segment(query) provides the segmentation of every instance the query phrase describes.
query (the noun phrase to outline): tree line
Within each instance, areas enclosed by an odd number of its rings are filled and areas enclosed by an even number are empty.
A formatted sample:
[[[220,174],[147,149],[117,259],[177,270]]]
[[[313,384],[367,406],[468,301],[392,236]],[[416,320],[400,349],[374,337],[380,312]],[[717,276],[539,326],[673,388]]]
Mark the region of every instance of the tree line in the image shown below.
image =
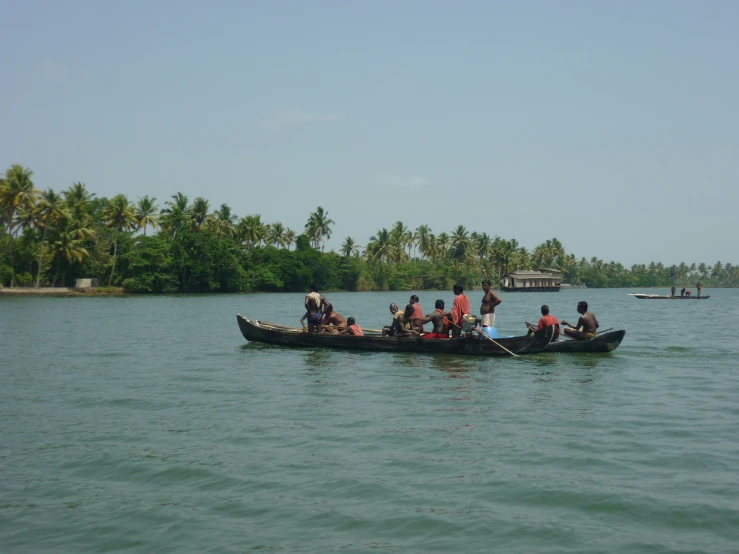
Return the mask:
[[[352,237],[345,237],[338,252],[325,252],[325,241],[331,238],[334,222],[320,205],[308,218],[300,234],[278,222],[268,224],[258,215],[237,216],[226,203],[214,210],[202,196],[191,200],[179,191],[159,206],[156,198],[144,196],[133,202],[123,194],[100,199],[82,183],[73,183],[65,191],[35,188],[32,170],[13,164],[0,180],[0,286],[74,286],[76,278],[97,277],[102,285],[121,287],[128,292],[303,291],[314,281],[323,289],[374,290],[446,289],[455,281],[472,289],[485,277],[496,283],[502,275],[520,269],[559,268],[566,282],[595,288],[614,287],[692,286],[699,278],[707,286],[739,286],[739,267],[728,263],[664,265],[656,262],[625,267],[617,262],[580,258],[566,251],[560,240],[552,237],[529,251],[515,241],[472,231],[460,225],[450,232],[433,233],[427,224],[412,230],[399,221],[388,228],[380,228],[363,247]]]

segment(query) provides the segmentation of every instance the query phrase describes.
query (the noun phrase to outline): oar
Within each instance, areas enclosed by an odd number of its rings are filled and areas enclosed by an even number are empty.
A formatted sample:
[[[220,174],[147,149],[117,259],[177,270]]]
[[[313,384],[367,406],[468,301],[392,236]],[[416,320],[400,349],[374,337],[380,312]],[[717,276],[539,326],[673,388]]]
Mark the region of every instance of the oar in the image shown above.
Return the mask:
[[[477,332],[495,344],[500,348],[512,355],[514,357],[518,357],[518,355],[512,352],[484,333],[476,328],[472,328]],[[443,319],[450,323],[462,331],[462,328],[451,321],[445,318]]]
[[[600,334],[605,333],[609,331],[613,330],[613,328],[609,328],[609,329],[604,330],[596,333],[596,336]]]

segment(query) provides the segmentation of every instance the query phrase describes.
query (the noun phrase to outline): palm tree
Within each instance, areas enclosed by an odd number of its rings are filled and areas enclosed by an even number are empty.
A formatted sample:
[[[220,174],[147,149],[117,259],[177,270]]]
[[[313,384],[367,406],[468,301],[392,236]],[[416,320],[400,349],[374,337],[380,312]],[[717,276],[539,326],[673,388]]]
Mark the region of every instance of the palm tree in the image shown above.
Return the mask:
[[[158,221],[159,219],[157,213],[158,207],[155,203],[157,198],[151,198],[148,196],[144,196],[143,198],[139,198],[139,200],[134,211],[136,221],[138,228],[143,228],[145,237],[146,236],[147,226],[150,224],[155,231],[159,228]]]
[[[332,232],[331,227],[335,222],[328,217],[328,211],[325,211],[320,205],[316,211],[310,214],[308,221],[305,226],[306,235],[310,238],[315,248],[318,248],[324,237],[329,240]]]
[[[214,214],[216,223],[217,223],[216,228],[219,236],[225,236],[231,238],[234,236],[235,232],[234,226],[238,218],[235,214],[232,214],[232,209],[227,204],[223,203],[220,207]]]
[[[160,211],[162,228],[169,234],[170,238],[175,238],[178,232],[182,230],[188,223],[190,218],[190,213],[188,207],[188,197],[179,192],[172,196],[172,201],[166,201],[166,207]]]
[[[39,251],[37,274],[34,287],[38,288],[40,281],[40,274],[42,269],[44,252],[44,248],[49,228],[54,227],[61,221],[69,217],[65,203],[61,195],[54,192],[53,187],[40,193],[41,198],[38,203],[36,213],[36,226],[43,229],[41,245]]]
[[[57,264],[55,273],[51,287],[55,287],[58,276],[61,260],[66,259],[71,267],[72,261],[76,260],[80,262],[89,255],[88,251],[82,246],[82,240],[77,238],[77,234],[75,229],[68,227],[60,230],[57,237],[52,246],[57,258]]]
[[[391,250],[391,238],[390,233],[385,227],[377,232],[377,234],[371,237],[366,249],[366,255],[368,259],[382,261],[389,259]]]
[[[346,238],[341,247],[341,252],[343,256],[348,257],[352,255],[357,256],[359,255],[359,250],[360,248],[352,237],[346,237]]]
[[[451,241],[451,248],[450,255],[452,259],[458,262],[458,264],[463,265],[469,261],[472,248],[472,243],[467,230],[463,225],[459,225],[452,234]]]
[[[273,245],[277,245],[285,249],[286,245],[285,228],[282,223],[278,222],[268,226],[267,237],[267,242]]]
[[[425,259],[426,258],[430,257],[431,252],[433,249],[433,241],[429,239],[432,237],[431,230],[428,225],[423,225],[419,226],[416,230],[416,239],[419,251]]]
[[[443,257],[445,256],[449,247],[450,243],[450,237],[446,232],[442,232],[437,236],[436,241],[436,247],[438,254]]]
[[[112,285],[117,258],[117,248],[118,236],[120,233],[129,231],[134,228],[136,221],[136,216],[134,212],[134,208],[125,195],[119,193],[110,201],[104,211],[107,226],[118,232],[114,239],[114,245],[113,260],[109,282],[109,285]]]
[[[288,228],[285,232],[285,239],[286,249],[290,249],[291,245],[295,244],[296,242],[297,236],[295,231],[293,230]]]
[[[204,227],[209,217],[208,210],[209,212],[209,201],[201,197],[197,197],[190,208],[191,220],[195,229],[201,231]]]
[[[8,240],[0,258],[0,265],[2,265],[10,245],[10,239],[16,214],[19,209],[30,209],[34,206],[36,198],[36,191],[31,179],[33,172],[28,168],[24,168],[20,165],[14,164],[6,171],[5,178],[0,180],[0,208],[4,215],[7,228]]]
[[[242,243],[246,243],[247,247],[251,248],[259,244],[266,236],[266,226],[262,223],[260,215],[249,215],[241,219],[237,226],[237,236]]]

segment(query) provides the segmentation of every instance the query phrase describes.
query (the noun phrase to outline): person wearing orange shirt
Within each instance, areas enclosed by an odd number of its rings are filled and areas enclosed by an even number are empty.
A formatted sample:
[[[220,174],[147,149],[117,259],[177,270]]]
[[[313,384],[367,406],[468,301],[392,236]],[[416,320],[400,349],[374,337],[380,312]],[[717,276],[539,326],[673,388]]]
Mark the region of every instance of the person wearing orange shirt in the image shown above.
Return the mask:
[[[541,311],[542,317],[539,319],[538,326],[534,327],[531,323],[525,321],[525,323],[531,333],[549,327],[554,327],[554,334],[551,341],[557,341],[560,335],[560,327],[559,322],[555,316],[549,314],[550,311],[548,305],[541,305]]]
[[[339,332],[339,334],[347,334],[357,336],[365,336],[362,330],[356,323],[354,317],[349,317],[346,322],[347,323],[347,327]]]
[[[462,325],[464,321],[462,316],[470,314],[471,311],[469,298],[464,293],[463,285],[455,284],[453,290],[455,297],[451,313],[451,318],[454,325],[452,327],[452,334],[453,338],[458,338],[460,334]]]
[[[419,302],[419,297],[416,295],[412,295],[410,298],[410,303],[413,307],[413,314],[411,320],[411,325],[412,329],[420,333],[424,332],[423,331],[423,321],[424,317],[422,308]]]

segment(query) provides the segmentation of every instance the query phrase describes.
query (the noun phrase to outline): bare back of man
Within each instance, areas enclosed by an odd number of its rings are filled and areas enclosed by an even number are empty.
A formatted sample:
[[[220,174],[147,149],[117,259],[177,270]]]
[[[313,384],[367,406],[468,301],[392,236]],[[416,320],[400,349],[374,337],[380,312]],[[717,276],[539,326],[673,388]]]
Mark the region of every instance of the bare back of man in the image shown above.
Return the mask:
[[[326,308],[322,323],[322,331],[335,333],[347,328],[347,320],[340,314],[334,311],[332,305],[328,304]]]
[[[446,325],[445,320],[450,314],[444,311],[445,303],[440,299],[435,302],[435,311],[425,316],[421,324],[432,323],[433,327],[433,332],[426,335],[427,338],[448,338],[449,331]]]
[[[564,329],[564,333],[568,336],[576,340],[589,340],[595,337],[599,326],[596,316],[592,312],[588,311],[588,306],[586,302],[580,302],[578,305],[578,312],[581,314],[576,326],[572,326],[564,320],[561,323],[569,328]]]
[[[306,314],[302,320],[301,318],[301,324],[304,319],[308,319],[308,332],[321,332],[323,317],[322,309],[328,304],[325,297],[318,292],[318,288],[314,283],[310,288],[311,292],[305,297],[305,302]]]

